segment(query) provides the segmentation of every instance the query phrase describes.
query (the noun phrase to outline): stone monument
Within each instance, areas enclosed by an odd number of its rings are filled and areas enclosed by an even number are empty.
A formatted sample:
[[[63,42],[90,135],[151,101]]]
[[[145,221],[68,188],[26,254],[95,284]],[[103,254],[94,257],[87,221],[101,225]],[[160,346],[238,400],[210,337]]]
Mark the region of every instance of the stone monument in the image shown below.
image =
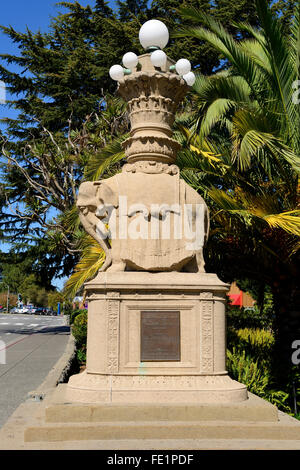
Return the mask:
[[[72,401],[105,403],[186,402],[234,402],[248,399],[246,387],[229,378],[225,364],[226,345],[225,340],[225,298],[228,287],[213,274],[206,273],[204,267],[203,248],[209,232],[209,216],[207,207],[200,195],[181,178],[175,157],[181,145],[171,137],[176,109],[188,91],[188,85],[184,75],[176,73],[178,66],[157,48],[137,58],[133,53],[126,54],[132,68],[126,76],[121,66],[112,67],[112,77],[116,67],[119,84],[118,93],[127,102],[131,125],[130,137],[123,144],[127,161],[118,175],[98,181],[81,183],[77,204],[84,229],[102,246],[106,256],[105,262],[97,277],[85,285],[88,303],[88,326],[87,363],[85,372],[70,378],[65,398]],[[186,73],[193,77],[188,61],[182,58],[178,65],[187,65]]]
[[[225,299],[229,287],[214,274],[205,272],[203,248],[209,234],[209,214],[205,203],[198,193],[181,179],[175,156],[181,146],[172,136],[172,127],[177,107],[195,80],[187,60],[181,59],[175,64],[161,50],[168,41],[168,31],[160,21],[152,20],[141,27],[140,39],[147,52],[139,57],[132,53],[124,54],[123,66],[113,66],[110,71],[111,77],[119,82],[118,92],[127,101],[131,124],[130,137],[123,143],[127,161],[118,175],[98,181],[81,183],[77,204],[84,229],[100,244],[106,255],[105,262],[96,277],[85,284],[88,304],[87,364],[84,372],[71,376],[67,384],[59,385],[48,399],[43,420],[39,414],[23,434],[25,443],[58,443],[63,448],[68,448],[67,441],[94,441],[96,446],[115,445],[115,440],[127,439],[140,449],[145,439],[157,439],[168,439],[174,448],[181,448],[181,439],[196,439],[201,449],[201,440],[216,439],[215,444],[220,449],[220,438],[227,449],[226,440],[237,439],[239,449],[248,439],[299,440],[299,423],[286,415],[280,418],[276,407],[248,392],[245,386],[231,379],[226,370],[226,338]]]

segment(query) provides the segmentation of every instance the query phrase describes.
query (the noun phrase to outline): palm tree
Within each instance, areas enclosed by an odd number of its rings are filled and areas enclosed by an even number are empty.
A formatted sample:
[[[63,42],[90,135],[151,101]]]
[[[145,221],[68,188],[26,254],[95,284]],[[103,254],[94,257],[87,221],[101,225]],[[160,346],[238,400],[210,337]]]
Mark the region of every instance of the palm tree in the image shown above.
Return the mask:
[[[249,278],[271,286],[276,310],[275,328],[276,340],[275,362],[278,382],[286,381],[291,364],[292,342],[300,336],[300,119],[300,109],[295,98],[295,86],[299,77],[300,9],[298,5],[289,37],[284,36],[279,19],[272,14],[265,0],[256,0],[261,29],[256,29],[246,24],[235,24],[248,33],[249,39],[238,42],[215,20],[191,8],[181,8],[184,18],[198,22],[205,26],[184,28],[175,35],[186,35],[206,41],[220,53],[227,68],[208,77],[199,74],[194,88],[195,112],[190,124],[189,137],[186,130],[186,151],[181,157],[182,176],[208,199],[212,214],[213,229],[208,248],[208,256],[212,261],[211,266],[221,275]],[[213,153],[205,155],[208,150]]]

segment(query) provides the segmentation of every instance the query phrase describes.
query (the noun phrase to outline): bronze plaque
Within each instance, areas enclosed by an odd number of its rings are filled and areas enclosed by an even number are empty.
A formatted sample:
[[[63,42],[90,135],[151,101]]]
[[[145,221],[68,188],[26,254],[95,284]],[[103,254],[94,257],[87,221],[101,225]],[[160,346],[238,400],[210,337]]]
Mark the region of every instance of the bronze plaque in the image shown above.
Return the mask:
[[[141,362],[150,361],[180,361],[180,311],[141,311]]]

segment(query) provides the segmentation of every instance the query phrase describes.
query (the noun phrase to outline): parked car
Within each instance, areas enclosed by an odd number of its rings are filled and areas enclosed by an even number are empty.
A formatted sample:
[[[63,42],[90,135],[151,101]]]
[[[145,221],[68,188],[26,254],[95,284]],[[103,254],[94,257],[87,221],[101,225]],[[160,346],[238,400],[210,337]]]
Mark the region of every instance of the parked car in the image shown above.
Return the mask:
[[[44,315],[48,314],[46,312],[46,308],[42,307],[37,307],[35,311],[35,314],[38,315]]]
[[[46,315],[52,315],[50,316],[57,315],[57,313],[51,308],[47,308],[46,311]]]
[[[14,307],[11,311],[11,313],[21,313],[21,308],[17,307]]]
[[[26,314],[29,313],[29,309],[28,306],[22,306],[24,307],[20,308],[20,313]]]
[[[30,304],[23,306],[23,311],[22,313],[32,314],[35,313],[36,309],[37,308],[32,305],[33,304]]]

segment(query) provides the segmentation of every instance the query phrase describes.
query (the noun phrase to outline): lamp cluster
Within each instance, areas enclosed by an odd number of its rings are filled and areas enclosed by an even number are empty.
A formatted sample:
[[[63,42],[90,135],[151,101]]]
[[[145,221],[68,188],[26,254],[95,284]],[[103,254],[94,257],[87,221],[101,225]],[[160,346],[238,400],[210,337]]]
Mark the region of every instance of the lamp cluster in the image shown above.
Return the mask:
[[[154,66],[162,68],[166,66],[167,58],[166,54],[162,49],[166,46],[169,40],[169,33],[165,24],[158,20],[149,20],[141,28],[139,32],[139,39],[141,44],[146,51],[151,53],[151,61]],[[132,70],[138,65],[138,57],[134,52],[129,52],[124,55],[122,60],[123,66],[119,65],[114,65],[110,68],[109,73],[110,77],[115,81],[119,81],[126,75],[131,74]],[[186,59],[179,59],[174,66],[170,66],[170,71],[177,72],[185,81],[191,87],[195,82],[195,76],[191,69],[191,63]]]

